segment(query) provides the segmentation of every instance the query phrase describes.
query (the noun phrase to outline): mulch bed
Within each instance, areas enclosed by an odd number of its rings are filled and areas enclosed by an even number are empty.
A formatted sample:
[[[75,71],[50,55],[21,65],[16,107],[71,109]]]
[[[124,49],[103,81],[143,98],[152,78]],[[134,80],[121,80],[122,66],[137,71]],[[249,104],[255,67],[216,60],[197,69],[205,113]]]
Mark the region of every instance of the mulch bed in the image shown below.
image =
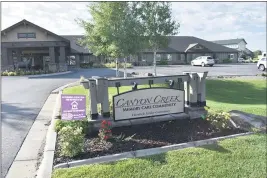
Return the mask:
[[[99,133],[92,133],[91,135],[87,135],[85,139],[85,145],[83,153],[73,158],[61,157],[59,154],[58,143],[56,146],[56,150],[55,154],[54,165],[61,163],[77,160],[90,158],[114,154],[124,152],[136,150],[152,148],[181,143],[206,139],[223,136],[241,133],[244,133],[245,131],[238,129],[230,129],[219,131],[211,126],[206,120],[200,119],[193,120],[182,120],[170,121],[140,125],[130,126],[125,127],[113,128],[112,131],[113,136],[119,136],[120,134],[124,134],[125,138],[133,136],[133,138],[127,141],[126,140],[106,142],[101,142],[97,134]]]

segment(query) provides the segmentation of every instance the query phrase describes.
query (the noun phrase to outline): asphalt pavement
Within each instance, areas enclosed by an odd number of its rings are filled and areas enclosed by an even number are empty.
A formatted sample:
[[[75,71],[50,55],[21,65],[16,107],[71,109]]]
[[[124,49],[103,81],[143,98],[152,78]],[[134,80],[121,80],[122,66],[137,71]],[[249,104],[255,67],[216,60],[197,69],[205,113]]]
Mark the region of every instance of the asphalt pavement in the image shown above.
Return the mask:
[[[251,63],[253,64],[247,63],[243,63],[241,64],[216,64],[212,67],[191,66],[189,65],[177,65],[165,66],[157,67],[157,74],[170,75],[177,75],[181,74],[185,71],[189,71],[200,72],[208,71],[208,76],[218,76],[223,75],[221,76],[230,75],[255,75],[263,73],[257,69],[256,63]],[[142,67],[135,67],[132,69],[127,69],[127,72],[152,73],[154,73],[153,66],[146,66]]]
[[[24,140],[35,119],[49,95],[53,90],[63,85],[74,82],[80,79],[80,75],[86,78],[93,76],[98,76],[115,77],[115,70],[109,69],[80,69],[73,73],[55,76],[34,78],[22,77],[2,77],[2,81],[1,85],[2,89],[2,113],[1,111],[2,119],[2,166],[3,176],[5,176]],[[218,64],[213,67],[195,67],[182,65],[178,66],[158,67],[156,73],[168,75],[178,75],[185,71],[209,71],[208,76],[225,75],[255,75],[263,72],[257,70],[256,64],[228,65]],[[146,73],[149,72],[153,72],[153,66],[147,67],[136,67],[132,69],[127,69],[127,73],[136,72]]]

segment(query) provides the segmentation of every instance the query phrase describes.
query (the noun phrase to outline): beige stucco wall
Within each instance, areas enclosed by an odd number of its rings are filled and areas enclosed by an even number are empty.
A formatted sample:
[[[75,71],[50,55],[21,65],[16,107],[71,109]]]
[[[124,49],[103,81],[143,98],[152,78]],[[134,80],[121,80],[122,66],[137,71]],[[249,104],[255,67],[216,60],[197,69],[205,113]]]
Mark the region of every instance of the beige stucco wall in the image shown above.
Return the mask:
[[[52,35],[48,35],[43,31],[38,28],[33,27],[28,25],[26,26],[22,25],[6,33],[6,35],[2,35],[2,42],[14,42],[31,41],[62,41],[61,39],[57,37]],[[36,33],[36,38],[27,38],[29,39],[22,38],[18,39],[17,34],[18,33]]]
[[[238,49],[244,51],[246,48],[246,43],[243,41],[241,41],[238,45]]]

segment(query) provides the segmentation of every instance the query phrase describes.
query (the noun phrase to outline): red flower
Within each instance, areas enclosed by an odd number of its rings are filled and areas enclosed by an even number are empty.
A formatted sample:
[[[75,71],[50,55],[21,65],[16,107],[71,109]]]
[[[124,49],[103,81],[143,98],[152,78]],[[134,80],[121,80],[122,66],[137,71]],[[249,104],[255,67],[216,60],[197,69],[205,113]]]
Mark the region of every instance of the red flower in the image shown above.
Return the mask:
[[[102,124],[106,124],[107,122],[108,121],[104,120],[103,119]]]
[[[107,140],[108,138],[107,134],[106,136],[105,134],[104,139]]]
[[[109,127],[111,124],[111,122],[109,120],[108,123]]]

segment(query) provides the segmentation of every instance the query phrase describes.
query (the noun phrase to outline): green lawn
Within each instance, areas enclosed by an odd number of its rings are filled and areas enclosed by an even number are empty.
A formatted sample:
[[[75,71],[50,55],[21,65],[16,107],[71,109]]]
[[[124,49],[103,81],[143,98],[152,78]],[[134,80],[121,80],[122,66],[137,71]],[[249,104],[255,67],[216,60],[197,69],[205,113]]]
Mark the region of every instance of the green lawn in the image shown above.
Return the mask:
[[[239,177],[246,178],[266,178],[266,135],[264,134],[255,135],[247,136],[222,141],[217,145],[209,145],[201,147],[184,149],[182,150],[172,151],[162,154],[142,158],[132,159],[106,164],[100,164],[83,166],[74,168],[56,169],[53,174],[52,178],[105,178],[103,177],[112,178],[151,178],[157,177],[168,178],[197,178],[195,177],[204,178],[235,178]]]
[[[225,80],[207,80],[206,92],[207,94],[207,105],[215,109],[219,109],[227,111],[234,110],[238,110],[253,114],[259,115],[266,116],[266,91],[267,93],[266,86],[266,80],[254,80],[246,79],[248,80],[234,79],[227,79]]]

